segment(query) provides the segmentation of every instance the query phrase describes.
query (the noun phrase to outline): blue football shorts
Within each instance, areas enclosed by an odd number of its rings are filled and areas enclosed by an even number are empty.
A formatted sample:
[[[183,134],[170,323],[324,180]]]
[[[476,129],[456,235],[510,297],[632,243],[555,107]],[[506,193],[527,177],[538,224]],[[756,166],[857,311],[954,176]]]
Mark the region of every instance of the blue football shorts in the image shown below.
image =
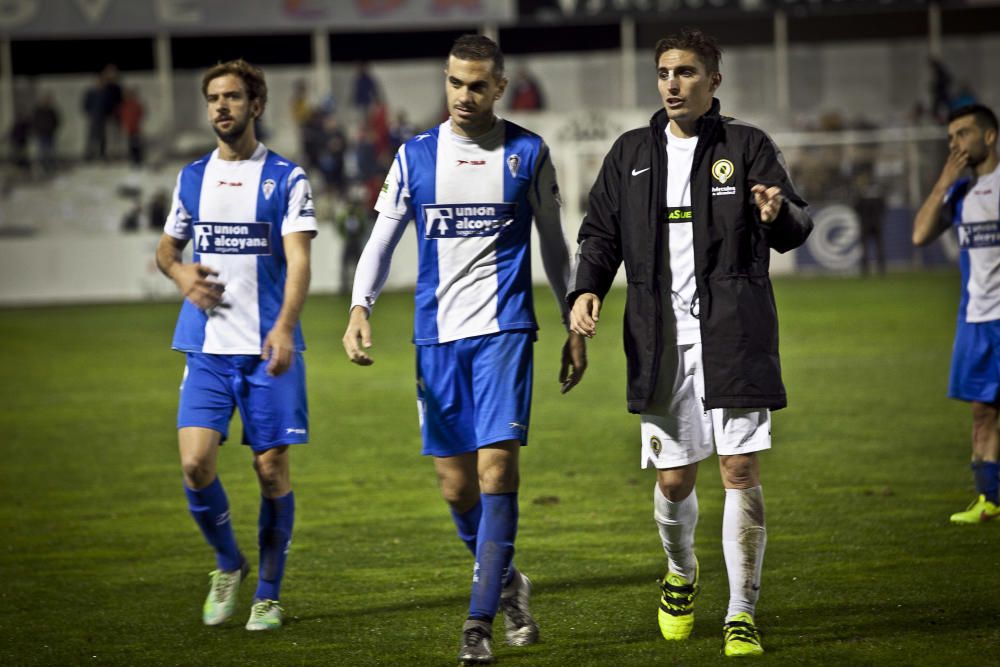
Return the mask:
[[[532,388],[534,331],[512,331],[464,339],[438,344],[417,346],[417,400],[423,443],[423,454],[441,457],[453,456],[477,450],[482,447],[504,441],[517,440],[523,445],[527,444]]]
[[[180,390],[177,427],[203,427],[221,432],[223,441],[227,440],[229,424],[235,409],[239,410],[243,425],[243,443],[257,452],[284,445],[307,443],[308,439],[308,415],[303,354],[296,352],[288,370],[280,376],[270,377],[266,371],[268,362],[257,355],[226,355],[189,353]]]
[[[1000,391],[1000,320],[976,323],[958,322],[953,350],[948,397],[966,401],[974,401],[992,404],[996,402]]]

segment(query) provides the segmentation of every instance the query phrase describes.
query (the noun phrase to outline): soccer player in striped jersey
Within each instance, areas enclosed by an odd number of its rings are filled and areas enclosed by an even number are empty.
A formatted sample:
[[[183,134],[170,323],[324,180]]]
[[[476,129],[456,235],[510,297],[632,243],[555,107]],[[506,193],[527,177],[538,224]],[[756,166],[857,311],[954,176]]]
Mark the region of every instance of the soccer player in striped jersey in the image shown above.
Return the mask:
[[[952,226],[956,227],[960,247],[961,295],[949,386],[949,396],[970,403],[972,415],[972,467],[977,496],[966,510],[950,515],[951,523],[976,524],[1000,517],[999,473],[1000,435],[997,427],[1000,414],[1000,274],[996,271],[1000,260],[1000,158],[997,151],[998,121],[993,111],[983,105],[971,105],[954,110],[949,116],[948,135],[950,152],[937,182],[916,215],[912,241],[917,246],[927,245]]]
[[[302,168],[268,149],[255,137],[254,122],[264,111],[268,92],[262,71],[240,59],[216,65],[203,74],[202,85],[208,119],[217,137],[216,150],[182,168],[156,255],[157,264],[185,296],[171,347],[186,354],[177,421],[180,454],[189,511],[216,554],[217,569],[211,573],[210,592],[203,606],[203,623],[214,626],[225,622],[233,613],[240,584],[250,569],[234,538],[228,500],[215,469],[219,447],[227,438],[230,419],[238,408],[243,422],[243,443],[250,446],[261,491],[258,538],[260,554],[259,579],[246,630],[271,630],[281,627],[280,589],[294,521],[294,495],[291,489],[288,445],[308,442],[308,429],[303,342],[299,319],[310,281],[310,245],[317,228],[309,183]],[[182,249],[193,239],[193,261],[182,262]]]
[[[446,63],[445,82],[449,120],[408,140],[398,151],[376,206],[379,215],[357,268],[349,322],[342,342],[351,361],[364,366],[374,363],[367,350],[373,344],[369,316],[389,272],[391,255],[410,220],[415,220],[419,268],[415,298],[414,342],[416,346],[418,406],[424,454],[433,457],[443,497],[450,507],[460,537],[475,556],[469,614],[463,629],[459,659],[468,665],[493,662],[492,623],[499,608],[504,613],[507,643],[518,646],[537,642],[538,627],[529,610],[530,581],[512,563],[518,519],[519,449],[527,443],[532,385],[532,346],[538,329],[533,311],[530,242],[532,217],[537,228],[545,270],[567,324],[568,309],[563,299],[569,276],[569,257],[560,222],[558,186],[548,149],[540,137],[494,115],[494,105],[504,92],[503,57],[497,45],[485,36],[467,35],[455,41]],[[569,333],[563,351],[560,379],[564,393],[580,381],[586,366],[584,337]]]

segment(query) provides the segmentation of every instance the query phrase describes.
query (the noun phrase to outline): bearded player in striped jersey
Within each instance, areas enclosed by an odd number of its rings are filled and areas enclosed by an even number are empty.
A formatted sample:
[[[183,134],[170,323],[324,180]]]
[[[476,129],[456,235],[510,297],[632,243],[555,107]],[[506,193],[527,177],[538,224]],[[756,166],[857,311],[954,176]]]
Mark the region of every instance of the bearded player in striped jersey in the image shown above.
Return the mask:
[[[264,110],[268,92],[262,71],[240,59],[216,65],[205,73],[201,82],[209,120],[217,136],[217,149],[180,170],[169,216],[156,251],[157,264],[185,296],[171,347],[187,354],[181,388],[177,424],[183,476],[190,512],[215,553],[217,563],[202,614],[205,625],[221,625],[233,615],[240,583],[250,569],[234,538],[228,500],[216,471],[219,446],[227,439],[229,420],[238,407],[243,423],[243,443],[250,446],[261,491],[258,538],[260,553],[259,579],[246,630],[274,630],[283,624],[279,596],[294,519],[294,495],[291,489],[288,446],[307,442],[308,433],[303,340],[299,319],[310,281],[310,245],[317,228],[309,183],[302,169],[259,143],[253,126]],[[182,250],[193,239],[193,261],[182,262]]]
[[[342,342],[351,361],[364,366],[374,363],[367,350],[373,344],[369,316],[388,274],[391,256],[410,219],[416,222],[419,270],[415,298],[414,342],[416,346],[418,404],[424,454],[433,457],[443,497],[449,505],[459,536],[475,557],[469,613],[463,628],[459,660],[465,664],[493,663],[492,624],[498,609],[504,613],[507,643],[518,647],[536,642],[540,631],[529,610],[530,580],[512,564],[518,519],[519,449],[527,443],[532,385],[532,347],[537,330],[532,301],[530,237],[532,217],[537,228],[545,270],[567,323],[568,309],[563,299],[569,275],[569,256],[560,221],[557,181],[548,150],[539,136],[494,115],[494,105],[504,92],[503,57],[497,45],[485,36],[467,35],[453,43],[445,72],[449,120],[410,139],[399,149],[376,206],[379,216],[357,268],[349,323]],[[580,381],[586,366],[584,337],[569,333],[563,351],[560,379],[564,394]]]
[[[977,104],[954,109],[948,119],[949,156],[935,185],[915,217],[912,240],[917,247],[930,243],[952,226],[956,228],[959,242],[962,286],[949,386],[949,396],[970,403],[972,419],[972,468],[977,496],[966,509],[951,515],[950,521],[955,524],[977,524],[1000,518],[1000,462],[1000,433],[997,426],[1000,413],[1000,282],[996,273],[1000,260],[1000,156],[998,152],[998,122],[993,110]]]

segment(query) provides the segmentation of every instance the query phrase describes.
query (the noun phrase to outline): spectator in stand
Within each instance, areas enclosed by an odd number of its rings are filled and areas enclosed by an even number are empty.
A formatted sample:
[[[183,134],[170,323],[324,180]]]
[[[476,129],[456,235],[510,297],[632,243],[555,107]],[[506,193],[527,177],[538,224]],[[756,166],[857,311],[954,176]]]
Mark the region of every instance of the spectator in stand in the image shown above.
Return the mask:
[[[144,146],[142,132],[142,125],[144,117],[144,106],[139,98],[137,88],[130,87],[125,90],[123,99],[118,114],[121,127],[127,141],[128,154],[130,164],[135,167],[141,167],[144,161]]]
[[[885,274],[886,266],[883,228],[887,205],[884,183],[876,175],[876,164],[873,156],[866,155],[855,164],[854,176],[852,183],[852,202],[859,218],[861,230],[861,273],[867,276],[873,269],[880,274]]]
[[[405,110],[400,110],[396,115],[393,123],[390,128],[389,134],[390,144],[390,153],[393,155],[397,152],[399,147],[409,139],[416,135],[416,127],[410,123]]]
[[[303,79],[296,79],[293,85],[293,92],[290,101],[290,112],[294,123],[299,132],[300,150],[302,155],[306,157],[308,166],[315,166],[315,160],[310,157],[310,150],[309,143],[311,139],[310,132],[310,125],[313,121],[314,110],[309,101],[307,82]]]
[[[346,186],[345,164],[346,156],[349,147],[347,137],[336,117],[331,114],[324,119],[324,133],[325,143],[324,158],[326,165],[324,172],[328,188],[339,197],[344,193]]]
[[[355,272],[367,235],[369,224],[369,213],[372,209],[365,207],[359,195],[367,196],[367,192],[362,191],[350,197],[348,204],[336,218],[336,227],[342,241],[339,294],[350,294]]]
[[[950,98],[950,109],[953,110],[973,105],[977,103],[978,99],[971,85],[968,81],[963,81],[958,84],[958,89],[954,97]]]
[[[378,82],[370,72],[366,62],[360,62],[352,85],[352,102],[355,107],[362,110],[367,110],[371,104],[380,98],[379,87]]]
[[[30,171],[31,165],[28,153],[28,146],[32,130],[31,115],[21,109],[17,114],[14,122],[9,131],[9,141],[11,149],[11,160],[13,164],[25,172]]]
[[[119,70],[115,64],[107,64],[101,72],[102,83],[101,104],[103,124],[107,133],[107,128],[111,126],[116,146],[121,147],[118,143],[121,137],[118,133],[120,108],[124,97],[124,92],[119,80]]]
[[[930,113],[938,123],[945,123],[950,107],[952,77],[941,61],[935,58],[930,58],[928,62],[931,72],[930,95]]]
[[[536,111],[545,109],[544,97],[539,83],[527,70],[522,68],[517,71],[510,86],[511,104],[510,109],[514,111]]]
[[[52,173],[55,169],[55,138],[61,121],[60,116],[54,104],[52,93],[44,93],[32,113],[32,128],[37,144],[39,164],[44,173]]]
[[[104,84],[103,77],[99,76],[93,85],[85,90],[82,100],[81,107],[85,115],[87,127],[86,142],[84,152],[84,160],[106,159],[106,130],[104,122]]]
[[[389,153],[390,143],[390,131],[388,109],[381,97],[376,97],[368,107],[367,119],[368,125],[372,132],[372,138],[377,159],[381,162],[385,159],[391,161],[392,157]]]

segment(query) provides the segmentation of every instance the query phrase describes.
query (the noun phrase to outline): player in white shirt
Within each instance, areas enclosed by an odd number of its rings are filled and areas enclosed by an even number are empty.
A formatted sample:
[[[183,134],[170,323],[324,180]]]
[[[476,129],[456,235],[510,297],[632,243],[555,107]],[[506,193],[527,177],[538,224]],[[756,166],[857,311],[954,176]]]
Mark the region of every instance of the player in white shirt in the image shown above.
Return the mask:
[[[250,446],[261,491],[258,541],[260,552],[258,584],[246,630],[271,630],[281,627],[280,588],[294,521],[294,495],[291,488],[288,445],[308,442],[308,432],[303,339],[298,319],[310,285],[310,245],[317,228],[309,183],[302,169],[259,143],[253,125],[263,112],[268,94],[263,72],[242,60],[218,64],[206,72],[201,83],[209,121],[217,136],[217,149],[180,170],[170,212],[155,255],[160,270],[175,282],[184,298],[172,345],[188,357],[181,386],[177,423],[180,455],[189,510],[216,554],[217,569],[210,574],[211,588],[203,607],[203,623],[215,626],[232,616],[240,583],[250,570],[233,534],[227,497],[216,472],[219,446],[226,440],[232,414],[239,409],[243,423],[243,443]],[[193,262],[182,262],[182,251],[193,240]]]
[[[971,105],[954,110],[949,116],[948,133],[950,154],[934,187],[919,210],[914,221],[913,242],[917,246],[927,245],[952,226],[956,227],[960,248],[961,292],[949,387],[949,397],[970,402],[972,415],[972,467],[977,495],[966,510],[950,515],[951,523],[976,524],[1000,517],[999,474],[1000,436],[997,426],[1000,413],[1000,158],[997,151],[998,131],[997,116],[983,105]]]
[[[722,544],[730,591],[723,628],[723,654],[734,658],[764,653],[755,619],[767,539],[759,454],[771,448],[770,413],[787,403],[780,371],[776,306],[769,276],[771,250],[787,251],[804,243],[813,226],[804,202],[794,189],[779,150],[764,131],[723,114],[714,94],[722,82],[720,49],[713,38],[697,30],[685,29],[658,42],[653,55],[662,106],[646,126],[622,134],[609,151],[588,200],[570,293],[572,330],[591,337],[597,332],[597,318],[620,264],[628,275],[624,344],[628,363],[628,407],[641,415],[641,466],[657,469],[653,513],[667,561],[657,616],[662,636],[668,641],[686,641],[694,627],[695,599],[701,587],[694,535],[700,513],[696,488],[700,463],[716,452],[725,494],[722,523]]]
[[[530,260],[531,221],[535,219],[545,269],[566,321],[567,307],[563,300],[569,275],[569,256],[560,223],[558,189],[548,150],[539,136],[496,117],[492,108],[504,92],[503,57],[495,43],[481,35],[459,37],[451,49],[445,72],[449,120],[410,139],[399,150],[376,206],[379,216],[357,268],[349,324],[342,340],[349,359],[361,365],[370,365],[371,330],[368,317],[387,276],[393,250],[411,220],[415,221],[419,255],[414,331],[418,372],[418,403],[424,454],[433,456],[442,491],[462,539],[475,556],[468,619],[464,625],[459,659],[466,664],[492,663],[492,623],[499,608],[504,613],[507,643],[518,646],[537,642],[538,627],[529,611],[530,581],[512,565],[518,512],[519,450],[527,442],[532,384],[532,347],[537,327],[533,311]],[[586,366],[584,338],[569,333],[563,352],[562,391],[568,391],[580,380]]]

